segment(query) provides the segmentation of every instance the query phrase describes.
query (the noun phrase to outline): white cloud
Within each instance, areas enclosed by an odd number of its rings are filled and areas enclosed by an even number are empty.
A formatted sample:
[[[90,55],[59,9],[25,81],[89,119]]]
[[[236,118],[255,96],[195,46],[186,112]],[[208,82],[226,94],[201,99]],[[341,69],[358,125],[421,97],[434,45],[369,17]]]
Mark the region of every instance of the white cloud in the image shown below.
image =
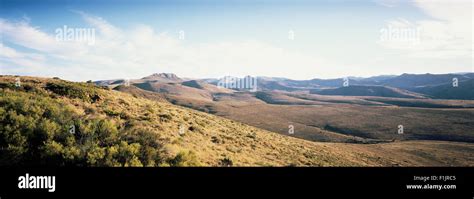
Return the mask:
[[[92,26],[98,29],[101,34],[105,37],[109,38],[110,39],[119,39],[123,37],[122,32],[121,30],[115,27],[104,19],[100,17],[94,16],[81,11],[71,11],[78,14],[88,23]]]
[[[54,34],[48,34],[40,30],[40,28],[31,26],[28,21],[14,22],[0,19],[0,29],[3,34],[5,41],[36,51],[42,59],[33,59],[32,55],[21,52],[1,44],[2,52],[0,56],[0,67],[4,73],[15,73],[20,72],[31,75],[58,76],[62,78],[81,81],[91,79],[132,78],[137,78],[158,72],[173,72],[183,76],[192,77],[218,77],[226,75],[241,75],[299,76],[303,74],[309,79],[312,75],[324,72],[323,63],[320,58],[286,50],[258,41],[243,41],[189,44],[185,41],[178,39],[178,35],[171,35],[165,32],[155,32],[151,26],[141,25],[125,30],[116,27],[100,17],[96,17],[80,11],[73,11],[78,14],[92,27],[96,29],[95,42],[94,46],[85,43],[56,41]]]
[[[75,43],[67,43],[57,42],[54,37],[43,32],[36,27],[31,26],[28,21],[23,20],[18,22],[13,22],[5,20],[0,18],[0,31],[2,34],[2,38],[8,41],[24,47],[46,53],[54,53],[60,55],[66,55],[72,52],[81,52],[80,46]]]
[[[0,44],[0,63],[7,63],[20,66],[28,67],[32,67],[34,68],[40,65],[40,63],[44,62],[46,61],[45,56],[37,53],[27,53],[19,52],[12,48],[5,46],[1,43]]]
[[[0,56],[6,58],[20,58],[25,57],[22,54],[18,53],[15,49],[4,46],[1,42],[0,44]]]
[[[416,42],[411,42],[396,40],[378,42],[384,47],[391,49],[396,49],[405,51],[410,57],[435,58],[441,58],[446,59],[464,57],[470,57],[472,52],[472,13],[471,6],[472,2],[468,0],[445,1],[433,0],[415,0],[413,4],[431,18],[424,20],[410,21],[402,18],[394,20],[388,21],[386,26],[396,30],[410,30],[414,31],[419,30],[421,33],[416,35]]]

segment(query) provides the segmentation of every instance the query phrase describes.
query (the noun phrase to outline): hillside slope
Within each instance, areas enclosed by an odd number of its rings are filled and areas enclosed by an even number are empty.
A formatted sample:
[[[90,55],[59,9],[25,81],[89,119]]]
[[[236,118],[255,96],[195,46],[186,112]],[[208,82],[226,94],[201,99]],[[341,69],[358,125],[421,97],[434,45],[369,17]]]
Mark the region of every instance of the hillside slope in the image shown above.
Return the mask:
[[[457,87],[453,87],[453,85],[450,81],[450,83],[434,86],[431,86],[421,87],[413,89],[413,91],[420,93],[426,94],[428,96],[435,99],[452,99],[473,100],[474,98],[474,79],[469,79],[464,81],[460,81]]]
[[[410,90],[419,87],[440,85],[452,82],[453,78],[458,78],[459,81],[462,81],[470,79],[469,73],[465,75],[457,74],[406,74],[406,73],[399,76],[381,81],[382,86],[383,85]]]
[[[20,77],[22,86],[15,86],[15,76],[0,76],[0,165],[32,165],[113,166],[285,166],[293,165],[320,166],[381,166],[404,165],[450,165],[454,163],[447,157],[469,157],[457,159],[456,165],[473,165],[474,160],[470,158],[474,151],[474,147],[470,144],[442,142],[446,149],[426,149],[428,153],[435,153],[443,158],[428,156],[407,162],[406,159],[389,157],[372,147],[377,146],[388,149],[402,145],[407,148],[402,152],[415,151],[416,144],[391,143],[386,145],[363,145],[332,143],[317,143],[281,135],[208,114],[162,102],[153,101],[116,91],[105,89],[87,83],[75,83],[54,79]],[[453,148],[461,148],[464,150],[450,150]]]
[[[396,88],[389,87],[383,86],[361,86],[357,85],[355,86],[340,87],[333,89],[326,89],[318,91],[313,90],[309,93],[315,94],[326,95],[332,95],[353,96],[374,96],[385,97],[408,98],[424,98],[421,95],[404,90]]]

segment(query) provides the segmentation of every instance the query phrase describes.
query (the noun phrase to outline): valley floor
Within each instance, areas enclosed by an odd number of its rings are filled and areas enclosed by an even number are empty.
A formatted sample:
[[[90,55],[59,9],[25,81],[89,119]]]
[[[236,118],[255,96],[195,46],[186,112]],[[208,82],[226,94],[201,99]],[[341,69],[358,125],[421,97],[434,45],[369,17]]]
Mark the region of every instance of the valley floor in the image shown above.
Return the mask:
[[[400,142],[373,144],[341,144],[337,143],[329,145],[336,151],[338,150],[345,151],[351,151],[354,153],[367,154],[365,160],[357,160],[362,162],[367,161],[368,165],[393,166],[474,166],[474,144],[470,143],[451,142],[443,141],[400,141]],[[360,157],[364,158],[362,154]]]

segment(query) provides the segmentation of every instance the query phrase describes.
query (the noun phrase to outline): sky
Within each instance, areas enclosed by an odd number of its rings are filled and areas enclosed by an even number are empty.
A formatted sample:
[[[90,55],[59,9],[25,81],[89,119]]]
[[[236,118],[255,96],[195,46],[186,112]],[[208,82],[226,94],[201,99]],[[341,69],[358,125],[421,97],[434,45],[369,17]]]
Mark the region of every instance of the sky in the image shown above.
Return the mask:
[[[198,78],[216,78],[226,76],[262,76],[283,77],[295,79],[332,78],[351,76],[367,77],[378,75],[396,75],[404,73],[440,73],[473,72],[473,33],[472,16],[473,4],[471,0],[277,0],[232,0],[228,1],[208,0],[146,1],[119,0],[115,1],[103,0],[0,0],[0,74],[54,77],[75,81],[140,78],[155,73],[174,73],[181,77]]]

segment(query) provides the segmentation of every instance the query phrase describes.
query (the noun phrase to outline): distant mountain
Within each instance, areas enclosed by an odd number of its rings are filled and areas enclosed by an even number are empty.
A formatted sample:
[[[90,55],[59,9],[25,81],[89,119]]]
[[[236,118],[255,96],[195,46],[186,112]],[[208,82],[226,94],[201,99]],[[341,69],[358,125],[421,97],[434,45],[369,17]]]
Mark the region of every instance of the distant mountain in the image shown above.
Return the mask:
[[[452,83],[453,78],[458,78],[459,81],[463,81],[471,78],[469,75],[455,74],[402,74],[402,75],[392,78],[384,80],[380,83],[383,85],[400,88],[409,89],[407,90],[413,89],[418,87],[431,86],[444,85],[442,84]]]
[[[293,91],[301,89],[301,88],[296,87],[287,85],[287,82],[292,80],[275,81],[270,79],[266,79],[266,78],[264,79],[257,79],[257,90],[265,90],[270,91],[274,90],[289,91]]]
[[[467,73],[463,74],[464,76],[469,78],[474,79],[474,73]]]
[[[102,86],[107,86],[111,88],[114,88],[121,85],[130,84],[130,85],[134,84],[138,84],[150,82],[169,83],[178,83],[186,80],[181,78],[180,78],[176,75],[172,73],[154,73],[154,74],[144,77],[140,79],[123,79],[103,80],[93,82],[97,85]]]
[[[156,73],[149,76],[143,77],[142,80],[156,81],[163,82],[180,82],[183,80],[174,74],[172,73]]]
[[[415,92],[426,94],[428,96],[432,98],[439,99],[455,99],[474,100],[474,79],[470,79],[463,81],[459,81],[457,87],[454,87],[452,83],[449,83],[436,86],[430,86],[422,87],[414,89]]]
[[[365,78],[347,77],[349,78],[323,79],[299,80],[283,79],[279,81],[272,81],[271,79],[259,79],[259,83],[262,82],[266,84],[261,85],[257,85],[263,90],[282,90],[286,91],[303,90],[319,89],[332,88],[337,88],[343,86],[344,82],[347,80],[350,85],[379,85],[380,83],[373,79],[369,78]],[[277,82],[278,84],[271,83],[273,82]],[[379,79],[383,79],[381,76]],[[272,86],[274,87],[267,87]]]
[[[367,81],[378,82],[393,78],[397,77],[397,75],[381,75],[377,76],[372,76],[372,77],[357,79],[360,80]]]
[[[396,88],[389,87],[383,86],[369,86],[351,85],[353,86],[341,87],[334,89],[314,90],[310,91],[311,94],[330,95],[353,96],[373,96],[385,97],[408,98],[423,98],[423,96],[412,92]]]
[[[186,81],[182,83],[182,85],[195,88],[200,89],[204,89],[204,86],[205,82],[200,82],[196,80],[189,80],[191,81]]]
[[[431,74],[406,74],[398,75],[382,75],[364,78],[362,77],[353,77],[328,79],[295,80],[279,77],[267,77],[261,76],[257,77],[257,91],[264,91],[309,92],[325,95],[352,95],[371,96],[400,97],[405,98],[420,97],[425,95],[433,98],[454,99],[474,99],[470,94],[469,84],[464,87],[453,90],[451,85],[455,77],[459,82],[463,82],[474,79],[474,73]],[[194,88],[208,93],[205,98],[208,98],[209,93],[223,93],[234,92],[230,89],[225,89],[217,87],[218,82],[222,79],[211,78],[205,79],[193,79],[181,78],[172,73],[157,73],[138,79],[130,80],[130,84],[134,84],[143,89],[155,92],[179,90],[190,90],[182,87]],[[126,80],[106,80],[94,82],[98,85],[113,87],[124,84]],[[223,78],[240,80],[241,78],[227,76]],[[350,87],[343,87],[344,81],[348,81]],[[163,83],[168,85],[158,85],[154,83]],[[239,91],[237,88],[233,90]],[[161,89],[155,90],[159,87]]]
[[[311,91],[309,92],[325,95],[341,95],[352,96],[356,95],[363,96],[380,96],[387,97],[418,98],[427,95],[434,98],[453,99],[474,99],[470,94],[472,91],[469,86],[469,80],[474,79],[474,73],[461,73],[457,74],[403,74],[398,76],[392,75],[382,75],[365,78],[357,77],[353,77],[329,79],[294,80],[282,78],[278,80],[271,78],[259,79],[258,90],[267,91],[277,90],[282,91]],[[451,85],[455,77],[460,82],[468,81],[463,88],[453,89]],[[343,84],[347,80],[350,87],[343,87]]]
[[[210,84],[217,85],[217,84],[219,80],[220,79],[214,78],[203,78],[205,79],[200,79],[200,80]]]
[[[343,78],[338,78],[336,79],[315,79],[309,80],[309,83],[313,85],[317,85],[319,87],[339,87],[343,86],[345,79]],[[349,78],[349,82],[351,82],[351,84],[358,81],[359,80],[350,80]]]
[[[185,81],[181,83],[181,85],[189,87],[203,90],[207,91],[211,93],[229,93],[233,92],[232,90],[225,88],[219,87],[215,85],[213,85],[201,80],[188,80],[190,81]]]
[[[118,85],[123,84],[125,83],[125,79],[114,79],[110,80],[99,80],[94,82],[96,85],[101,86],[105,86]]]
[[[277,77],[270,77],[262,76],[258,76],[258,79],[268,81],[282,81],[291,80],[287,78]]]

